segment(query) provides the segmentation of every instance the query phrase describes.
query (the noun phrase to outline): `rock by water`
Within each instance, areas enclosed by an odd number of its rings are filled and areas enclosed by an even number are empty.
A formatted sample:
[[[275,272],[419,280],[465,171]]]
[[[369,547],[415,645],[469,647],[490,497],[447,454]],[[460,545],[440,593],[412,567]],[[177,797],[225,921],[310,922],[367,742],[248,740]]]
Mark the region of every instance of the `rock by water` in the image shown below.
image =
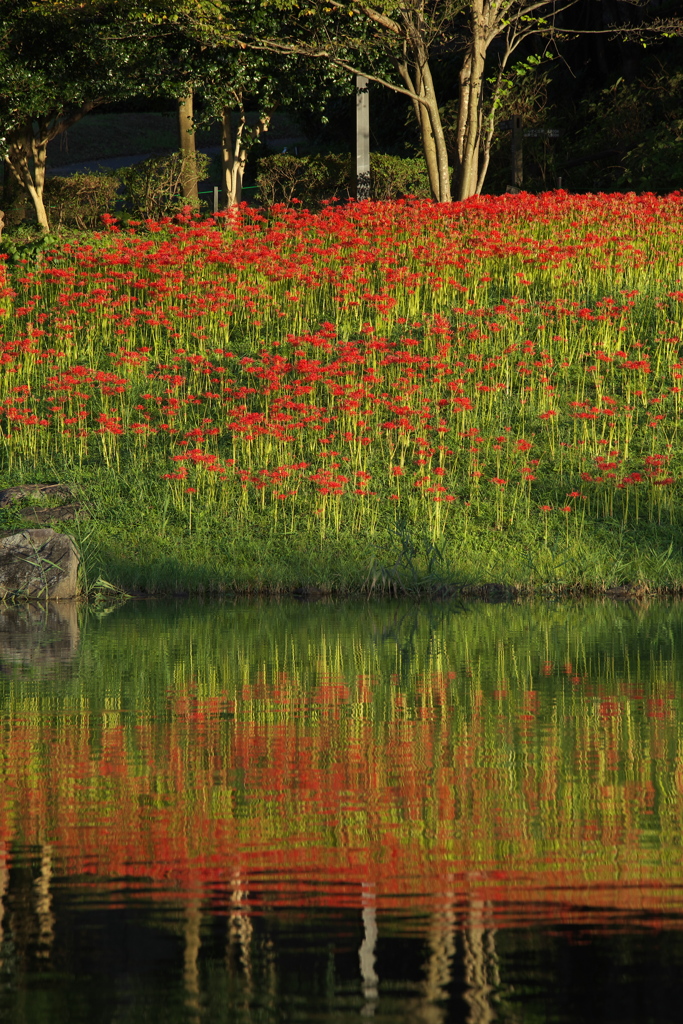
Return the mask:
[[[29,529],[0,538],[0,600],[35,599],[42,600],[71,599],[79,595],[78,579],[79,552],[72,538],[48,528]]]

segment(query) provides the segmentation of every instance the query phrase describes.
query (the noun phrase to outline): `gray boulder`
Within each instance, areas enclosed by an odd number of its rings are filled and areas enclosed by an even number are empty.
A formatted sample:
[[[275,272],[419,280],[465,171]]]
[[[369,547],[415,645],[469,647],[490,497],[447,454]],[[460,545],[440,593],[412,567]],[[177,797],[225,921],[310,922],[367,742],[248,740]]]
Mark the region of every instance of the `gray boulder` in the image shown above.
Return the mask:
[[[32,499],[73,498],[72,490],[65,485],[58,483],[48,484],[22,484],[0,490],[0,507],[8,507],[24,498]]]
[[[29,529],[0,538],[0,599],[71,599],[79,594],[78,579],[79,553],[72,538],[48,528],[38,529]]]
[[[69,520],[90,518],[88,511],[82,507],[81,503],[73,500],[74,496],[70,488],[62,483],[52,483],[48,484],[22,484],[0,490],[0,509],[19,504],[26,499],[37,501],[52,501],[66,498],[72,500],[67,504],[47,506],[41,505],[22,506],[17,508],[19,515],[36,526]]]

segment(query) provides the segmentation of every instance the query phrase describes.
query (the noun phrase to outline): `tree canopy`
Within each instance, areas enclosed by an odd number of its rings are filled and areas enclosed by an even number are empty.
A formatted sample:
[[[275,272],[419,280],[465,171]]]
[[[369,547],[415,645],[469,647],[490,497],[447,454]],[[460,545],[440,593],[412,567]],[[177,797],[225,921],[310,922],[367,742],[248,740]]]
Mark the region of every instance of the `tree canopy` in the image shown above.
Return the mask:
[[[572,13],[586,11],[585,0],[381,0],[372,6],[357,0],[193,0],[0,0],[0,152],[15,179],[31,194],[40,227],[48,228],[42,197],[48,142],[99,104],[149,94],[179,97],[198,90],[204,99],[204,117],[222,120],[223,129],[223,180],[227,201],[238,202],[247,154],[278,105],[320,109],[332,95],[351,91],[353,72],[409,99],[420,138],[434,199],[444,202],[483,191],[496,125],[511,94],[511,83],[533,75],[550,45],[555,50],[580,33],[602,38],[617,31],[638,39],[681,31],[675,18],[664,21],[660,8],[646,0],[630,7],[642,13],[637,24],[584,23]],[[248,106],[257,117],[247,118]]]

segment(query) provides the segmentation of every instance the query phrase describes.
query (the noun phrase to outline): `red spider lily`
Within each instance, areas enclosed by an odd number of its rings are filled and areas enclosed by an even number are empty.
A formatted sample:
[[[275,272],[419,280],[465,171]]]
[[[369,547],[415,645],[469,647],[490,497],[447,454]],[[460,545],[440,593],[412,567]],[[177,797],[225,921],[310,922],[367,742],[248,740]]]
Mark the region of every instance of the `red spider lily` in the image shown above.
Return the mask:
[[[117,459],[160,454],[217,483],[210,499],[229,505],[232,485],[241,490],[243,479],[222,454],[229,450],[260,500],[284,493],[280,469],[301,457],[311,467],[328,466],[322,481],[306,478],[293,503],[304,519],[320,484],[329,495],[345,490],[338,473],[368,472],[385,498],[398,461],[448,476],[476,495],[479,479],[505,480],[513,502],[538,503],[579,478],[591,484],[585,507],[599,517],[619,499],[625,520],[655,498],[626,493],[645,481],[674,494],[678,477],[664,457],[651,455],[653,433],[677,452],[676,393],[665,383],[682,370],[671,347],[679,342],[663,320],[653,337],[626,344],[621,329],[644,321],[638,312],[649,288],[626,292],[610,285],[612,259],[618,274],[647,272],[647,239],[653,223],[673,237],[680,218],[681,198],[547,196],[502,202],[493,197],[441,211],[421,202],[324,209],[320,214],[280,209],[268,221],[252,210],[230,215],[230,234],[189,214],[151,226],[147,236],[108,231],[98,246],[67,242],[38,270],[23,273],[1,293],[13,307],[0,347],[7,385],[0,398],[3,429],[12,428],[13,451],[75,452],[76,437],[86,440],[88,422]],[[572,298],[577,266],[596,269],[603,295],[589,304]],[[545,294],[531,267],[566,276]],[[629,234],[614,227],[616,203],[629,209]],[[541,458],[520,469],[514,460],[533,446]],[[93,348],[90,321],[94,316],[107,342]],[[427,485],[410,488],[414,502],[431,500]],[[529,425],[553,417],[553,430],[534,434]],[[661,296],[677,302],[678,286],[664,282]],[[479,282],[495,283],[496,301],[490,304]],[[662,495],[657,508],[674,510],[675,502]],[[419,312],[402,305],[420,294]],[[534,217],[553,228],[536,233]]]

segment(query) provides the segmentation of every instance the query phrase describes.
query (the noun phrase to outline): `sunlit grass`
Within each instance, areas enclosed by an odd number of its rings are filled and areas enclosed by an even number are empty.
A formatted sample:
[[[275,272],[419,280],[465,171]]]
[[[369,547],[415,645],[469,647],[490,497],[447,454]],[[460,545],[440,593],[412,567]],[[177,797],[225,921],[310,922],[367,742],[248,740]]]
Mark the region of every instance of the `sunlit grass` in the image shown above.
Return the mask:
[[[268,220],[246,209],[234,220],[140,225],[62,244],[39,267],[14,273],[6,288],[0,396],[4,443],[1,482],[62,479],[79,488],[91,514],[92,551],[116,581],[146,589],[290,588],[303,584],[333,589],[434,587],[488,582],[541,587],[682,586],[683,560],[678,540],[681,507],[680,362],[682,222],[680,197],[555,195],[479,199],[445,209],[428,203],[384,203],[328,208],[318,215],[277,208]]]

